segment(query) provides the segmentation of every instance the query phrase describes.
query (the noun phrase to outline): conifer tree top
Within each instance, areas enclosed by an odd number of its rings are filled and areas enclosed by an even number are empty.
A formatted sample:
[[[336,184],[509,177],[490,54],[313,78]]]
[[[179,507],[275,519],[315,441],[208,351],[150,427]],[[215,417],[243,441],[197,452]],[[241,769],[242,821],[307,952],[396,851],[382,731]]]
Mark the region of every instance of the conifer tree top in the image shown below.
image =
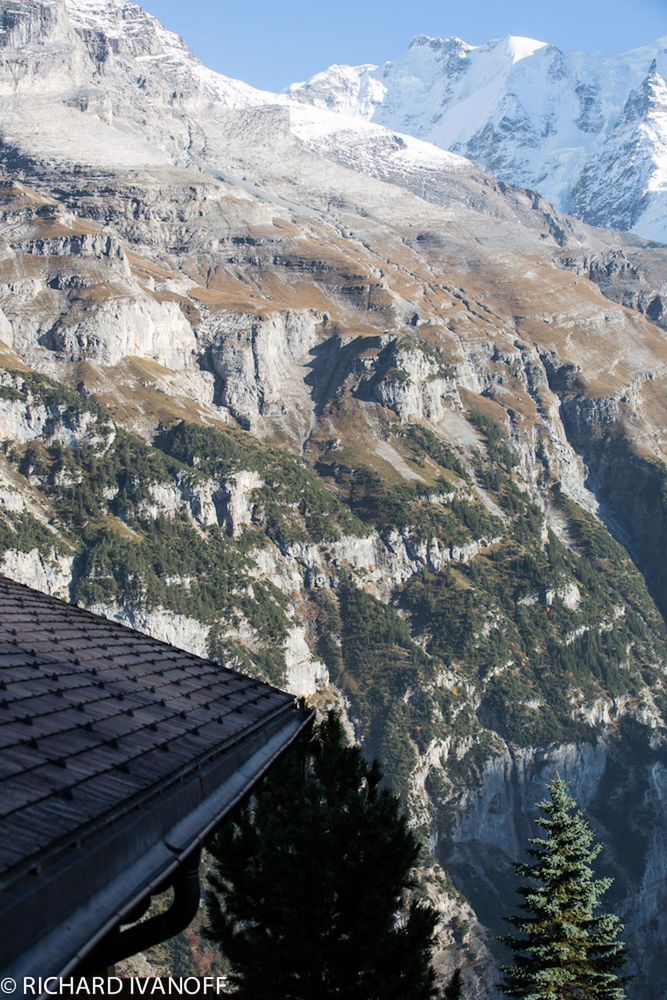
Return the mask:
[[[503,969],[505,977],[501,987],[507,996],[535,1000],[624,1000],[626,993],[616,972],[625,961],[624,945],[617,939],[622,927],[614,914],[598,914],[599,901],[611,884],[612,879],[595,877],[592,863],[602,849],[559,776],[546,787],[550,797],[537,804],[543,814],[537,820],[545,835],[530,839],[529,855],[534,859],[532,863],[516,863],[515,868],[521,880],[518,892],[523,897],[522,914],[507,918],[518,933],[505,937],[504,942],[514,951],[515,963]]]
[[[255,793],[218,832],[210,849],[215,862],[208,899],[209,937],[220,945],[232,968],[231,978],[239,1000],[427,1000],[436,994],[435,979],[430,957],[437,912],[413,899],[413,868],[421,848],[400,811],[397,798],[382,786],[379,766],[365,762],[358,747],[347,745],[340,721],[332,712],[278,762]]]

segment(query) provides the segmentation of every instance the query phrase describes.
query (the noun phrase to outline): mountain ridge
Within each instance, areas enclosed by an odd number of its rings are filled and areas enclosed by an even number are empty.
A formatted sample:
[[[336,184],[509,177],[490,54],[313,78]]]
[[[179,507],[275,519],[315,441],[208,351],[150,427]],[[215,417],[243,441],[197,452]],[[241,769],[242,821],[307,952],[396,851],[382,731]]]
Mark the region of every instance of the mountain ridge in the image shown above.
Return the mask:
[[[667,144],[667,95],[664,81],[667,74],[667,34],[652,44],[615,55],[578,51],[566,53],[549,44],[512,35],[474,47],[458,39],[443,39],[417,35],[404,55],[381,66],[335,66],[285,90],[289,97],[373,120],[467,156],[499,179],[537,190],[560,209],[594,225],[632,230],[664,242],[667,238],[665,219]],[[630,143],[633,147],[635,168],[640,163],[639,176],[617,176],[614,198],[606,185],[606,174],[612,162],[631,163]],[[652,85],[653,102],[641,96]]]

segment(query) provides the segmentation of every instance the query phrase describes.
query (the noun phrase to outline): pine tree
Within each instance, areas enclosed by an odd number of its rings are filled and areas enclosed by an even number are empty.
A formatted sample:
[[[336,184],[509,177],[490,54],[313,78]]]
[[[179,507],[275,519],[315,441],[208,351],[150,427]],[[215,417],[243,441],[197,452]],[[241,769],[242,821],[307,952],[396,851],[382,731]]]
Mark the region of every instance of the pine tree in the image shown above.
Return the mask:
[[[614,914],[596,915],[600,898],[610,886],[612,878],[595,879],[591,864],[601,849],[562,780],[558,778],[548,785],[549,799],[538,804],[544,814],[536,821],[546,832],[545,838],[532,838],[529,853],[535,859],[534,864],[515,864],[517,875],[529,881],[519,887],[525,915],[508,918],[520,934],[503,938],[515,953],[515,964],[503,968],[505,978],[501,987],[507,996],[533,1000],[623,1000],[626,994],[617,972],[625,960],[625,947],[617,938],[623,928]]]
[[[209,939],[217,941],[230,964],[239,1000],[329,1000],[426,1000],[434,995],[434,975],[429,961],[436,916],[433,910],[405,899],[420,846],[400,813],[397,798],[380,786],[381,775],[377,764],[367,765],[357,747],[346,746],[340,720],[332,713],[315,729],[299,753],[287,752],[262,782],[253,799],[242,804],[232,819],[220,826],[211,849],[215,864],[208,897]]]
[[[462,989],[461,968],[456,968],[443,992],[443,1000],[461,1000],[462,996]]]

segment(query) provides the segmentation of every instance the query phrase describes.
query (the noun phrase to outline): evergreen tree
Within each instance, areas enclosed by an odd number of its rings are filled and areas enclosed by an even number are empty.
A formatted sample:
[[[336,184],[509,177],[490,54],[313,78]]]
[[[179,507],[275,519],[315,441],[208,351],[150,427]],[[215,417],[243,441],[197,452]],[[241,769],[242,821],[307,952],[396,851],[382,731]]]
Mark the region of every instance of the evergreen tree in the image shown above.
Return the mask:
[[[456,968],[443,992],[443,1000],[461,1000],[462,996],[462,991],[461,968]]]
[[[376,762],[368,766],[357,747],[346,745],[341,723],[333,712],[301,743],[300,752],[288,752],[278,761],[256,791],[216,833],[211,849],[214,860],[213,891],[208,893],[209,938],[220,945],[233,970],[232,979],[241,1000],[394,1000],[426,1000],[434,995],[434,976],[429,960],[436,915],[432,909],[405,899],[411,886],[411,874],[420,846],[400,813],[397,798],[380,786],[381,774]]]
[[[622,928],[617,917],[611,914],[596,915],[600,898],[610,886],[612,879],[595,879],[591,864],[601,849],[562,780],[558,778],[548,785],[549,799],[538,804],[544,814],[536,821],[546,832],[545,838],[532,838],[529,853],[535,859],[534,864],[515,864],[517,874],[529,882],[520,886],[524,915],[508,918],[520,934],[503,938],[515,953],[515,964],[503,968],[505,978],[501,988],[507,996],[535,1000],[623,1000],[626,994],[617,972],[625,960],[625,948],[617,938]]]

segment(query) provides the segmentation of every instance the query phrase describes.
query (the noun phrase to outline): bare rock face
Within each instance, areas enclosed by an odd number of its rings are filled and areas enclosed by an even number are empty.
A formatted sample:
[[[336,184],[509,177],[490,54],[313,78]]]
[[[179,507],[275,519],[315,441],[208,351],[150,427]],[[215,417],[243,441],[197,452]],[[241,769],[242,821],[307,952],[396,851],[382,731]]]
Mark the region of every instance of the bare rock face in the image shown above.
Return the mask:
[[[312,653],[306,641],[305,630],[300,627],[292,630],[288,636],[285,648],[285,658],[287,667],[286,684],[286,689],[298,696],[311,696],[328,686],[330,678],[325,664],[321,661],[313,660]]]
[[[244,527],[251,524],[253,515],[252,492],[263,485],[261,477],[255,472],[239,472],[229,479],[226,484],[222,487],[221,496],[224,508],[222,522],[229,533],[236,537],[242,533]]]
[[[12,550],[5,552],[0,570],[4,575],[20,581],[26,585],[65,600],[69,599],[73,568],[73,557],[65,556],[53,550],[45,554],[35,548],[27,552]]]
[[[456,400],[456,388],[450,372],[445,369],[437,354],[427,354],[415,344],[404,344],[400,342],[391,345],[383,362],[388,366],[385,375],[374,387],[377,401],[394,411],[401,421],[422,420],[439,423],[445,415],[446,404]]]
[[[622,428],[622,412],[629,404],[630,392],[605,398],[583,399],[571,394],[564,400],[562,409],[566,432],[577,450],[585,457],[591,479],[595,481],[597,494],[603,499],[605,514],[610,523],[615,523],[629,549],[640,564],[664,616],[667,612],[667,578],[662,553],[665,541],[666,519],[666,501],[662,487],[664,466],[657,460],[642,461],[633,450],[627,435]],[[642,385],[634,387],[637,395],[642,395]],[[648,373],[647,382],[653,381]]]
[[[204,629],[199,621],[182,615],[174,615],[173,612],[161,609],[155,609],[149,612],[138,612],[130,607],[119,608],[113,605],[101,604],[94,604],[89,608],[93,612],[164,641],[178,648],[188,650],[196,655],[205,657],[207,650],[207,629]]]
[[[159,304],[148,300],[144,302],[108,302],[95,309],[69,314],[66,320],[51,328],[41,341],[65,361],[78,362],[86,360],[113,366],[127,356],[147,357],[175,371],[187,366],[195,352],[196,343],[190,325],[174,303]]]
[[[311,311],[302,312],[287,311],[263,316],[235,316],[232,329],[217,329],[210,354],[213,369],[221,381],[220,399],[243,427],[256,431],[260,429],[264,419],[273,422],[285,422],[288,426],[294,421],[301,421],[300,436],[305,438],[310,427],[312,407],[312,394],[307,383],[313,348],[319,342],[322,317]]]
[[[654,251],[648,248],[638,254],[630,248],[624,249],[610,249],[597,253],[574,256],[564,253],[561,259],[563,266],[595,282],[605,295],[627,307],[638,311],[662,329],[667,329],[667,308],[664,297],[667,293],[659,261],[661,255],[653,256]]]

